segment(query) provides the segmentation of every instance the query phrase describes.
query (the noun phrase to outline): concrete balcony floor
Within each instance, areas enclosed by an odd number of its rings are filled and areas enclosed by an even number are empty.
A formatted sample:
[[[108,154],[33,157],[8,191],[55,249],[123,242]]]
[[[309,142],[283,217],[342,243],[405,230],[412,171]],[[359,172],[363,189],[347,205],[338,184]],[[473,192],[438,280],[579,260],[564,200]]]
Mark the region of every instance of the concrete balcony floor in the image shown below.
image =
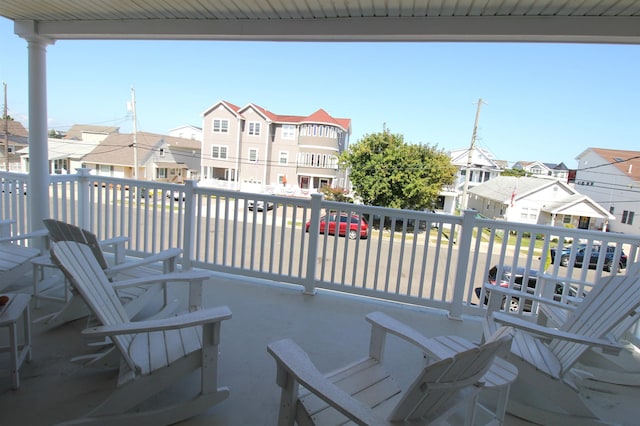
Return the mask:
[[[292,338],[305,349],[321,371],[329,371],[367,354],[370,328],[364,317],[369,312],[382,311],[416,328],[428,336],[457,334],[477,342],[482,334],[479,318],[466,318],[462,321],[450,319],[441,311],[340,294],[321,290],[314,296],[304,295],[301,288],[220,275],[207,282],[203,292],[204,306],[228,305],[234,316],[222,325],[221,355],[219,365],[219,384],[230,387],[230,397],[199,416],[181,423],[185,425],[272,425],[276,423],[280,391],[275,382],[276,371],[275,362],[266,350],[268,343],[286,337]],[[48,425],[82,416],[106,396],[115,385],[118,368],[111,366],[85,366],[70,362],[70,357],[89,352],[79,333],[87,321],[83,319],[46,331],[38,322],[33,327],[33,360],[21,368],[21,388],[13,392],[9,378],[0,378],[0,425]],[[423,363],[420,352],[392,337],[388,341],[385,361],[403,383],[413,379],[412,373]],[[36,318],[60,307],[56,302],[41,302],[41,309],[32,308],[32,318]],[[186,301],[186,286],[172,287],[172,295]],[[12,291],[30,292],[31,276],[25,276],[24,285]],[[508,415],[506,425],[522,425],[526,422]],[[186,379],[184,386],[195,385],[196,377]]]

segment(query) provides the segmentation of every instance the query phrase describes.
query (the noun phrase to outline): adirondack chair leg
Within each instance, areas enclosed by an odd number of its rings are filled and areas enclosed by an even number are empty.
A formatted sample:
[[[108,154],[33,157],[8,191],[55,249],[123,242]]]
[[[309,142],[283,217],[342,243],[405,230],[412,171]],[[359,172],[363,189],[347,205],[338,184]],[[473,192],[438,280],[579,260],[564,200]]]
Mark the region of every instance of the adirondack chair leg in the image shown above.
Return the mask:
[[[479,393],[477,393],[469,402],[466,407],[465,420],[465,426],[471,426],[475,425],[476,419],[476,409],[478,401]]]
[[[555,422],[550,419],[562,419],[561,424],[611,424],[599,420],[588,404],[581,396],[579,391],[569,388],[565,382],[541,374],[537,374],[528,363],[515,356],[509,356],[507,360],[517,366],[519,373],[518,380],[511,385],[511,391],[509,401],[509,412],[515,415],[540,424],[551,424]]]
[[[84,302],[78,297],[73,297],[58,311],[38,318],[33,321],[35,323],[41,322],[45,325],[47,329],[51,329],[81,318],[85,317],[89,314],[89,310]]]
[[[227,398],[229,394],[228,387],[220,388],[219,392],[212,394],[198,397],[180,404],[166,406],[160,409],[140,412],[134,412],[117,415],[110,415],[90,417],[85,417],[65,422],[60,423],[56,426],[86,425],[89,426],[152,426],[174,424],[192,417],[196,413],[202,412]]]
[[[192,362],[182,362],[162,371],[161,373],[138,377],[134,380],[121,387],[116,388],[108,398],[86,416],[60,424],[67,425],[87,424],[122,425],[145,425],[154,426],[160,424],[171,424],[192,417],[194,413],[201,412],[227,398],[230,390],[226,387],[220,387],[209,393],[199,393],[191,399],[155,410],[139,411],[131,411],[148,399],[161,392],[181,378],[193,371],[193,365],[199,365],[200,354],[193,353],[189,355]],[[149,394],[150,389],[154,390],[156,394]]]
[[[299,386],[294,376],[287,371],[282,365],[278,363],[277,368],[276,381],[277,385],[281,387],[281,392],[280,405],[278,419],[278,426],[294,426],[298,394],[298,390]]]

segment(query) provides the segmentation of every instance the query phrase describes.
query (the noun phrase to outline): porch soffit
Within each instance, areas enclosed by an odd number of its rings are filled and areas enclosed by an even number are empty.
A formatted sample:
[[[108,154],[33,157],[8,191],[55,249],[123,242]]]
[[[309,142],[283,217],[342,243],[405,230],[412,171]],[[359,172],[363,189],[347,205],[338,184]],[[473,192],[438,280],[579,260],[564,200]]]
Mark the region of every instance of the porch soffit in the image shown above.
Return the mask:
[[[342,0],[327,2],[305,2],[298,0],[284,0],[277,2],[254,0],[234,2],[220,0],[148,1],[113,0],[109,2],[98,0],[3,0],[0,4],[0,15],[16,22],[16,33],[25,36],[41,36],[53,39],[127,39],[260,40],[369,41],[498,41],[640,43],[640,0],[597,0],[586,2],[568,2],[564,0],[492,0],[461,2],[435,2],[426,0],[398,1],[374,0],[365,3]]]

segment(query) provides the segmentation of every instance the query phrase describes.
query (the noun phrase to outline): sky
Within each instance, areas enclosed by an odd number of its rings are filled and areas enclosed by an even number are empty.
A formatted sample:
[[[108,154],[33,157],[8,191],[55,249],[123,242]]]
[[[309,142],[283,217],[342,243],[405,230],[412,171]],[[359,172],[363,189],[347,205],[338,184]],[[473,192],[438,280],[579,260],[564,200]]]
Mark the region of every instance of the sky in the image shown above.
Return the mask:
[[[470,147],[479,98],[481,102],[475,145],[491,152],[497,160],[506,160],[510,168],[516,161],[564,162],[569,168],[577,167],[576,157],[588,147],[640,150],[640,45],[538,44],[512,43],[358,43],[186,41],[59,41],[47,47],[48,129],[65,130],[74,124],[118,126],[123,134],[132,132],[132,118],[127,106],[135,89],[137,130],[165,134],[171,129],[184,125],[202,126],[202,112],[222,99],[242,107],[252,102],[277,114],[307,116],[321,108],[334,117],[352,119],[351,143],[384,129],[403,135],[405,142],[428,144],[446,151]],[[7,84],[8,114],[28,127],[27,43],[13,33],[13,22],[0,17],[0,81]]]

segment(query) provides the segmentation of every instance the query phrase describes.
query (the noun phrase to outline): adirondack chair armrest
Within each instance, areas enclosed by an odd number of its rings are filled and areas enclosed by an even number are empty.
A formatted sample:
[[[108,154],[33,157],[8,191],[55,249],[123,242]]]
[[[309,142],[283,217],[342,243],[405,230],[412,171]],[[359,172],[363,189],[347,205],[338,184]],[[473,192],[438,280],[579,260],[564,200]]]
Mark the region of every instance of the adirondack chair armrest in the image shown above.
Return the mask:
[[[570,311],[575,310],[576,306],[577,305],[564,303],[544,297],[538,296],[534,294],[527,293],[509,288],[490,284],[489,282],[484,284],[485,291],[489,293],[489,300],[488,306],[493,306],[490,299],[495,296],[499,296],[506,297],[506,296],[522,298],[563,309]],[[501,307],[501,302],[497,305]]]
[[[118,264],[124,262],[125,256],[125,245],[129,240],[129,238],[125,236],[118,236],[98,241],[101,251],[108,247],[112,247],[112,249],[115,255],[115,263]]]
[[[101,337],[128,334],[176,329],[212,323],[218,323],[224,320],[230,319],[232,315],[231,310],[226,306],[218,306],[220,307],[209,308],[165,318],[124,323],[120,324],[94,327],[83,330],[83,334],[97,337]]]
[[[21,234],[8,237],[0,237],[0,243],[9,242],[20,241],[28,239],[42,238],[46,241],[48,246],[48,231],[45,229],[41,229]]]
[[[204,281],[212,277],[212,273],[207,271],[193,270],[195,271],[175,272],[164,274],[151,275],[144,277],[119,281],[112,283],[113,287],[116,291],[123,288],[140,286],[149,284],[169,282],[174,283],[191,283],[199,281]]]
[[[158,262],[162,262],[170,260],[175,261],[182,253],[182,249],[176,248],[171,248],[144,258],[127,261],[123,263],[119,263],[110,267],[105,270],[105,274],[110,278],[120,272],[139,267],[152,264]]]
[[[418,347],[426,353],[429,358],[439,360],[453,356],[453,354],[451,350],[436,341],[425,336],[413,328],[381,312],[372,312],[366,316],[366,320],[371,323],[373,328],[372,333],[372,340],[377,331],[382,331],[394,335]]]
[[[567,332],[552,328],[547,327],[528,321],[516,316],[496,311],[493,315],[493,320],[498,323],[510,326],[518,330],[530,333],[543,338],[550,339],[560,339],[591,346],[596,346],[601,348],[608,353],[615,355],[619,354],[624,347],[614,341],[586,336]]]
[[[297,388],[299,382],[307,389],[312,392],[331,406],[358,424],[365,425],[381,424],[380,420],[374,419],[369,409],[362,403],[338,387],[325,377],[316,367],[303,349],[290,339],[284,339],[269,344],[267,349],[277,362],[277,383],[284,389],[291,385],[289,378],[293,379],[293,388]]]
[[[129,238],[125,236],[119,236],[111,238],[107,239],[101,240],[99,242],[100,247],[103,248],[111,246],[125,245],[124,244],[129,241]]]

